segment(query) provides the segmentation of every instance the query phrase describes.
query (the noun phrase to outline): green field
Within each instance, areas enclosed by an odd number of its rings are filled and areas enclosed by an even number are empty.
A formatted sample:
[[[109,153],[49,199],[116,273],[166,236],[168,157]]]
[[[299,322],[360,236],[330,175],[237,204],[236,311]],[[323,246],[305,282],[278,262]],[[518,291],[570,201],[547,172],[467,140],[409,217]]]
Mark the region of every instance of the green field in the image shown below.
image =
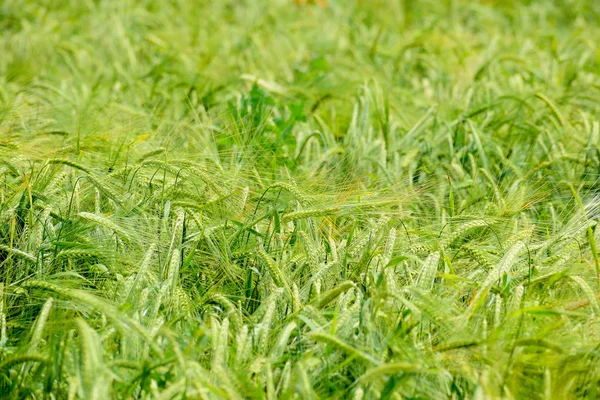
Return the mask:
[[[595,0],[528,1],[508,0],[329,0],[325,7],[286,0],[153,1],[63,0],[4,0],[0,2],[0,398],[5,399],[567,399],[600,397],[600,78],[600,3]]]

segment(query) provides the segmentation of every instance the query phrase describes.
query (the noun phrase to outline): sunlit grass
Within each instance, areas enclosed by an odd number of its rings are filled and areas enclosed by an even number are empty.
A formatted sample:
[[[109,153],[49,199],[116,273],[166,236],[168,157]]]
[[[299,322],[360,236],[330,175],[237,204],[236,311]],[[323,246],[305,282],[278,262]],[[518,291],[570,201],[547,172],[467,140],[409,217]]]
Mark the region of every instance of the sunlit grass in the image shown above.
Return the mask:
[[[333,1],[321,2],[267,1],[43,1],[5,0],[0,6],[0,396],[11,399],[208,398],[596,398],[600,381],[598,244],[600,148],[599,6],[593,1]]]

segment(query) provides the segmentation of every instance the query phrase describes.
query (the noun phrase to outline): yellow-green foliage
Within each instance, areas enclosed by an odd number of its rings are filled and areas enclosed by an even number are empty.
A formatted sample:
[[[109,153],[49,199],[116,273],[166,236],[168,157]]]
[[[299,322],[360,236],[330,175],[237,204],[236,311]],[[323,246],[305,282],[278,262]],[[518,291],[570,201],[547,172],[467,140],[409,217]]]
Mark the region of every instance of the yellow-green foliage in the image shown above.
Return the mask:
[[[600,323],[599,241],[600,199],[597,194],[600,169],[600,3],[593,0],[504,1],[474,0],[349,0],[305,1],[283,0],[162,1],[0,0],[0,399],[236,399],[315,398],[395,399],[594,398],[598,396]]]

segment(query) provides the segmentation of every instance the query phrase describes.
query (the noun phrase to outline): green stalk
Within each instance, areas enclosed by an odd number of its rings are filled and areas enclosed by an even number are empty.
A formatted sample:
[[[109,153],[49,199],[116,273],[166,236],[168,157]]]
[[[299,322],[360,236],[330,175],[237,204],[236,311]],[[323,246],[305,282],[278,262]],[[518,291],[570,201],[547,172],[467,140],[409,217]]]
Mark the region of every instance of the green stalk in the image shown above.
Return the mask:
[[[587,235],[588,239],[591,249],[595,265],[597,282],[598,286],[598,290],[600,291],[600,261],[593,231],[589,223],[585,209],[580,197],[577,192],[574,188],[572,184],[569,184],[572,193],[587,222]]]

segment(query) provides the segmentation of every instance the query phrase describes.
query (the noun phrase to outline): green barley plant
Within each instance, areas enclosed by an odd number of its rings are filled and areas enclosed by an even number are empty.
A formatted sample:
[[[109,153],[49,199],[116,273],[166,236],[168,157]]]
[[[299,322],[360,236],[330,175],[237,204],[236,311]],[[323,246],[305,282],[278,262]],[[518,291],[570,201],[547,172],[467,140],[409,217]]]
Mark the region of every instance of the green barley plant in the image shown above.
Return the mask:
[[[0,399],[380,399],[597,398],[600,392],[600,295],[598,245],[600,241],[600,46],[600,3],[590,0],[515,1],[511,0],[338,1],[146,1],[4,0],[0,10]]]

